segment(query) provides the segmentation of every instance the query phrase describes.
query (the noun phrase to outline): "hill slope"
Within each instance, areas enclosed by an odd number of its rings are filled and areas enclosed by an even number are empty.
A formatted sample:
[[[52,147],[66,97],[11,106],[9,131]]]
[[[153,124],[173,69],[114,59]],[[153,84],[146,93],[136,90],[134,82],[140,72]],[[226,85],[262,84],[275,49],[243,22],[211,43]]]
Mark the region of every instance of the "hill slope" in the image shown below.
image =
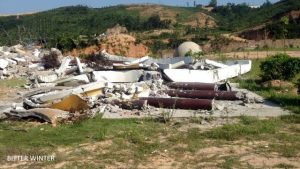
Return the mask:
[[[18,16],[20,17],[12,16],[0,17],[0,45],[12,45],[18,43],[27,43],[34,42],[38,40],[46,41],[53,46],[62,40],[67,41],[71,47],[76,46],[73,41],[78,39],[79,35],[84,35],[91,36],[105,32],[107,28],[110,28],[118,24],[126,26],[129,32],[136,32],[143,37],[143,32],[150,32],[154,30],[169,30],[176,33],[166,34],[162,37],[177,39],[186,39],[195,40],[198,42],[206,39],[210,36],[220,32],[232,33],[263,24],[271,21],[275,23],[285,14],[294,11],[300,10],[300,0],[282,0],[274,4],[264,4],[261,8],[253,9],[244,4],[235,5],[233,4],[228,4],[224,6],[220,6],[210,11],[205,10],[199,7],[192,8],[152,5],[131,5],[127,6],[123,5],[105,8],[90,8],[83,6],[64,7],[30,15]],[[300,36],[298,32],[299,24],[298,20],[295,22],[290,21],[289,32],[291,38]]]
[[[163,28],[166,26],[155,25],[155,18],[147,22],[150,17],[156,15],[160,16],[160,20],[173,23],[186,24],[189,22],[195,26],[199,26],[201,27],[205,26],[205,22],[207,22],[209,27],[213,27],[216,25],[213,18],[207,15],[202,13],[198,10],[193,8],[184,8],[164,6],[154,5],[135,5],[131,6],[117,6],[105,8],[90,8],[83,6],[79,6],[65,7],[51,10],[30,15],[26,15],[17,17],[16,16],[0,17],[0,45],[8,44],[14,44],[17,42],[34,40],[47,37],[47,38],[54,39],[60,36],[65,36],[74,38],[80,35],[90,35],[104,33],[108,27],[110,28],[118,24],[126,26],[129,31],[140,31]],[[198,25],[193,22],[195,17],[204,20]]]

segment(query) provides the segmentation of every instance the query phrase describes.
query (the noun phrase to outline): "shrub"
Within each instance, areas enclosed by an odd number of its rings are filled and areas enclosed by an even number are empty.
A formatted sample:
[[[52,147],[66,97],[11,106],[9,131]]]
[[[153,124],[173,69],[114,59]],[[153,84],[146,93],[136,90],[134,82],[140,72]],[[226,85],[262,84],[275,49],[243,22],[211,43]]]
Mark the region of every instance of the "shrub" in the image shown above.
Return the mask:
[[[276,80],[274,79],[283,80],[289,80],[295,77],[300,71],[300,59],[296,58],[291,58],[289,55],[285,54],[277,54],[266,59],[260,66],[262,73],[262,79],[265,80]]]

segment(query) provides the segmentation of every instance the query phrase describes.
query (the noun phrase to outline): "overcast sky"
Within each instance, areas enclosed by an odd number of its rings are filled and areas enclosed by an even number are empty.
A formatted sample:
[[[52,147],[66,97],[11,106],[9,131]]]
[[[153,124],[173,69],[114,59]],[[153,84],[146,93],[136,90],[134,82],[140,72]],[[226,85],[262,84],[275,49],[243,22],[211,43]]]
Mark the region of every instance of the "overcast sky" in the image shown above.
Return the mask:
[[[194,0],[0,0],[0,14],[11,14],[22,13],[42,11],[55,8],[64,6],[77,5],[81,4],[82,5],[86,5],[92,7],[100,7],[121,4],[144,3],[153,3],[170,5],[177,6],[186,6],[188,1],[191,6]],[[234,3],[241,3],[245,2],[251,5],[259,5],[266,1],[264,0],[218,0],[218,4],[225,4],[229,2]],[[197,3],[206,5],[211,0],[196,0]],[[275,2],[279,0],[269,0],[272,2]]]

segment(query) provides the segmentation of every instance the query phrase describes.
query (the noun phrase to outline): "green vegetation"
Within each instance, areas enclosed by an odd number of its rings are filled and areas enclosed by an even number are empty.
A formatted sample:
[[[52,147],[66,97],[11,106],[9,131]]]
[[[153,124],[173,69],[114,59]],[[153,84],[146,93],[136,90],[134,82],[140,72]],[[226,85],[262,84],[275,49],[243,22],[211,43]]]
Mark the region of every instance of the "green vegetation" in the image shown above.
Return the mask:
[[[112,7],[102,8],[89,8],[85,6],[76,6],[64,7],[34,14],[30,15],[17,16],[0,17],[0,45],[11,45],[19,43],[26,44],[34,42],[38,42],[46,45],[46,47],[57,47],[62,50],[66,51],[75,48],[81,48],[92,45],[97,44],[95,40],[95,36],[105,32],[107,28],[111,28],[117,24],[124,26],[131,32],[142,32],[157,29],[170,29],[182,32],[186,31],[186,35],[195,35],[188,38],[201,44],[207,41],[208,37],[219,33],[237,31],[256,26],[270,20],[275,20],[272,24],[267,25],[267,29],[268,33],[276,38],[282,38],[283,32],[286,32],[286,38],[293,38],[300,37],[299,30],[299,18],[295,20],[289,19],[287,24],[283,25],[278,16],[281,16],[287,12],[300,9],[300,5],[298,1],[290,0],[282,0],[274,4],[267,2],[260,8],[256,9],[251,8],[246,4],[229,4],[222,6],[217,6],[211,13],[198,7],[181,7],[161,6],[165,9],[176,14],[173,21],[166,19],[162,20],[158,15],[144,17],[139,9],[127,9],[128,6],[121,5]],[[215,18],[218,23],[218,27],[214,28],[194,28],[189,25],[185,25],[189,18],[197,12],[203,12]],[[175,39],[187,40],[183,35],[179,37],[171,34],[162,34],[160,38],[169,38],[173,41],[166,45],[166,49],[173,47],[178,44]],[[85,35],[86,39],[79,38],[80,35]],[[216,1],[212,1],[212,4],[216,4]]]
[[[3,87],[14,88],[21,87],[25,85],[27,81],[25,78],[20,78],[16,79],[17,78],[13,79],[0,80],[0,88]]]
[[[271,6],[270,2],[266,2],[261,8],[250,8],[246,3],[240,4],[235,4],[229,3],[224,6],[219,6],[215,8],[212,12],[217,19],[219,23],[221,29],[229,31],[237,31],[253,27],[264,23],[268,21],[268,20],[272,20],[279,16],[291,11],[292,10],[300,10],[300,2],[293,0],[282,0],[272,5]],[[296,31],[299,25],[294,23],[293,25],[289,25],[288,30],[291,29],[290,31],[291,35],[300,31]],[[295,28],[292,26],[296,26]]]
[[[190,159],[178,158],[183,156],[187,153],[194,157],[202,148],[217,147],[221,148],[230,145],[244,144],[245,145],[252,141],[261,141],[268,142],[270,146],[266,148],[254,147],[255,153],[276,152],[286,157],[296,157],[300,150],[300,135],[294,132],[299,131],[299,127],[300,117],[296,116],[287,116],[265,120],[259,120],[253,117],[241,117],[238,123],[229,124],[206,131],[199,128],[190,127],[184,130],[190,121],[178,121],[174,122],[172,119],[167,123],[161,123],[154,119],[128,119],[116,120],[104,119],[98,117],[73,124],[63,125],[53,128],[49,125],[33,126],[27,123],[21,122],[0,122],[0,159],[5,160],[6,155],[19,154],[31,154],[35,155],[42,154],[56,153],[56,161],[47,163],[34,163],[34,165],[47,165],[64,161],[71,166],[78,165],[82,165],[86,167],[90,165],[94,166],[113,165],[117,163],[125,163],[132,167],[136,167],[141,164],[146,163],[153,157],[165,152],[165,155],[184,164],[192,162]],[[219,167],[229,168],[242,165],[239,160],[242,154],[227,156],[223,156],[217,153],[212,158],[204,158],[197,156],[190,165],[196,165],[202,162],[219,159],[224,159],[224,162],[216,163]],[[87,159],[93,159],[94,162],[90,164],[81,162]]]
[[[297,84],[297,80],[298,80],[300,76],[299,74],[293,79],[289,82],[282,81],[283,83],[287,83],[292,85],[290,86],[283,85],[281,86],[265,86],[261,76],[262,76],[263,73],[260,68],[263,62],[263,60],[254,60],[251,72],[240,77],[241,78],[236,78],[234,81],[238,82],[242,88],[245,88],[255,92],[269,100],[273,101],[279,104],[283,107],[295,113],[300,114],[300,97],[296,92]]]
[[[217,7],[217,0],[211,0],[209,4],[210,7]]]
[[[292,58],[286,54],[276,54],[278,55],[268,57],[265,61],[262,62],[260,66],[262,73],[262,78],[264,81],[271,80],[290,80],[294,78],[299,72],[300,74],[300,59],[298,58]]]
[[[142,19],[137,11],[131,10],[127,10],[125,6],[118,6],[105,8],[95,9],[82,6],[74,6],[70,7],[65,7],[51,10],[31,15],[27,15],[16,17],[17,16],[0,17],[0,29],[2,30],[0,34],[0,45],[10,45],[18,43],[29,43],[39,41],[52,47],[61,45],[68,50],[74,46],[77,38],[81,35],[87,35],[88,37],[105,32],[107,28],[110,28],[118,24],[126,26],[129,31],[136,31],[163,28],[168,28],[170,24],[170,20],[160,20],[160,17],[156,15],[146,19]],[[92,38],[88,39],[92,41]],[[77,42],[78,45],[80,42]]]

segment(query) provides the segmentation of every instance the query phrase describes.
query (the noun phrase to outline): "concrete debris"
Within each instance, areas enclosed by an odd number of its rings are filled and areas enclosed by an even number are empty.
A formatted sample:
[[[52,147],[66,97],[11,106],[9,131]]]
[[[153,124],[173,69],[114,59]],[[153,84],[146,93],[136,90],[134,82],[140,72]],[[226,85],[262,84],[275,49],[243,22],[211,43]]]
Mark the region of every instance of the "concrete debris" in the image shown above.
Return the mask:
[[[212,108],[213,100],[203,99],[199,99],[181,98],[165,98],[147,97],[143,97],[139,99],[142,100],[146,100],[148,105],[153,106],[159,108],[179,109],[196,110],[202,109],[205,110],[211,110]]]
[[[68,78],[62,80],[56,81],[56,85],[59,86],[77,86],[90,83],[90,81],[87,75],[86,74],[82,74],[82,75],[75,76]]]
[[[43,108],[35,108],[37,109],[23,110],[12,110],[8,113],[4,113],[10,118],[15,118],[22,119],[27,118],[25,119],[32,118],[36,118],[43,121],[51,123],[54,126],[56,126],[58,122],[68,118],[69,117],[69,113],[65,111],[55,109]]]
[[[64,74],[68,67],[71,61],[71,58],[69,57],[64,57],[62,60],[62,62],[59,68],[60,69],[55,70],[56,73],[60,76],[62,76]]]
[[[7,60],[1,59],[0,60],[0,69],[2,69],[2,70],[6,68],[8,66],[9,62]]]
[[[229,61],[222,63],[210,60],[196,60],[191,57],[182,57],[155,59],[146,56],[142,58],[134,58],[112,55],[104,51],[96,55],[90,60],[81,59],[77,57],[69,56],[64,57],[58,49],[52,48],[51,50],[35,48],[31,49],[27,49],[20,45],[12,47],[0,47],[0,79],[10,78],[27,77],[30,82],[27,86],[31,92],[23,94],[22,105],[4,107],[0,113],[0,118],[16,119],[25,119],[32,118],[51,123],[55,125],[60,121],[72,121],[82,116],[92,117],[100,113],[108,117],[122,116],[122,114],[137,116],[144,116],[150,112],[156,112],[161,109],[181,109],[197,111],[225,111],[227,102],[246,105],[253,104],[262,103],[264,99],[248,91],[235,88],[239,85],[231,85],[225,81],[229,78],[234,77],[247,72],[251,70],[251,61]]]
[[[138,82],[142,75],[143,75],[143,71],[141,70],[130,70],[128,71],[96,71],[92,72],[92,77],[94,81],[102,82],[106,82],[123,83]]]
[[[43,62],[46,69],[53,68],[57,68],[61,65],[63,57],[62,53],[57,49],[53,48],[48,52],[46,52],[42,58],[42,62]]]
[[[76,58],[76,62],[78,69],[78,70],[80,74],[84,73],[82,64],[79,58],[77,56]]]
[[[58,80],[58,75],[56,74],[51,74],[47,75],[37,75],[37,78],[38,82],[43,83],[50,83],[55,81]]]
[[[163,71],[164,73],[168,78],[169,79],[174,82],[191,82],[212,83],[216,83],[231,78],[236,77],[242,74],[249,72],[251,69],[251,62],[252,61],[248,60],[246,61],[242,61],[234,62],[234,64],[229,65],[226,67],[214,69],[204,70],[199,70],[179,69],[164,69]]]

